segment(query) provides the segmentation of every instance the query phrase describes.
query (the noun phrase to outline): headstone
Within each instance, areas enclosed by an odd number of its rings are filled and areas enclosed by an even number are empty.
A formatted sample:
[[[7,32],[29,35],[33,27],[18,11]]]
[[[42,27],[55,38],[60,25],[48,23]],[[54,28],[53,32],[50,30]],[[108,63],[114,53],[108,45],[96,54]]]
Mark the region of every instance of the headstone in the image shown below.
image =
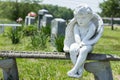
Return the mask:
[[[53,16],[50,14],[45,14],[43,17],[43,18],[41,22],[42,26],[44,26],[51,25],[51,20],[52,22]]]
[[[3,33],[4,31],[4,26],[0,26],[0,33]]]
[[[44,9],[42,9],[38,11],[38,27],[39,29],[41,25],[41,21],[45,13],[46,15],[48,12],[48,10]]]
[[[34,24],[35,20],[35,17],[26,16],[25,21],[25,25],[29,25]]]
[[[65,20],[60,18],[55,18],[57,19],[52,20],[51,25],[51,42],[54,46],[55,37],[60,36],[64,36],[65,34],[65,29],[67,25],[66,26],[66,21]]]

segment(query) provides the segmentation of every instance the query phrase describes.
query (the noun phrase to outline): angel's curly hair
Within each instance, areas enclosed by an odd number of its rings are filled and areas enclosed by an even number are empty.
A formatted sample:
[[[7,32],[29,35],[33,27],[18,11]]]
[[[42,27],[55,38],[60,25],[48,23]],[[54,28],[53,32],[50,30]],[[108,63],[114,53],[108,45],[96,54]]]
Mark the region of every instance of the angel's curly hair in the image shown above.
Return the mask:
[[[86,4],[82,4],[77,7],[76,8],[74,11],[74,16],[79,14],[80,15],[89,15],[89,16],[93,15],[93,12],[91,8]]]

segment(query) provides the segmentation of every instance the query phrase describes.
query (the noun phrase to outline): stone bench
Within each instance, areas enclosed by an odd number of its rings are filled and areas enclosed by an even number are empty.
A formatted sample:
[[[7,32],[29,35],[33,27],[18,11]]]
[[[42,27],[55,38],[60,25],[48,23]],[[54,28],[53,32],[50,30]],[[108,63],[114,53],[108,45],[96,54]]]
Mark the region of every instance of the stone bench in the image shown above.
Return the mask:
[[[0,57],[2,57],[5,59],[0,60],[0,68],[4,69],[3,70],[3,74],[4,80],[9,80],[7,79],[14,80],[19,80],[18,71],[16,62],[16,58],[34,58],[49,59],[56,59],[65,60],[69,60],[70,58],[68,53],[60,52],[23,52],[7,51],[0,51]],[[86,62],[85,65],[85,70],[89,72],[93,73],[93,74],[95,78],[95,80],[113,80],[112,72],[110,64],[110,61],[120,61],[120,57],[114,56],[116,55],[104,54],[95,54],[89,53],[88,57],[87,55],[87,60],[93,60],[89,62]]]

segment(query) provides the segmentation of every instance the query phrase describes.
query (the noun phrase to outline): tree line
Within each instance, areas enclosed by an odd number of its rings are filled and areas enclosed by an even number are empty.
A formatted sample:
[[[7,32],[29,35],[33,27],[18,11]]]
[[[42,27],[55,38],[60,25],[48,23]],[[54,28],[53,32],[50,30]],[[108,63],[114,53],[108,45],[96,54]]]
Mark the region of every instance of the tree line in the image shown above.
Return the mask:
[[[73,16],[73,11],[70,9],[64,7],[60,7],[51,5],[46,5],[34,3],[29,3],[25,2],[27,3],[23,2],[15,2],[5,1],[7,2],[0,1],[0,18],[7,18],[11,20],[15,20],[19,17],[23,18],[24,19],[27,14],[32,11],[36,13],[37,14],[39,10],[43,9],[47,9],[49,12],[49,13],[53,15],[53,17],[60,18],[64,18],[62,19],[68,20],[72,18]]]
[[[63,7],[61,7],[50,5],[37,4],[39,3],[37,2],[42,0],[22,0],[21,2],[17,2],[17,0],[13,2],[12,2],[9,0],[7,1],[0,1],[0,18],[7,18],[11,20],[15,20],[19,17],[22,17],[24,19],[27,14],[32,11],[36,12],[37,14],[38,12],[38,10],[43,9],[43,8],[48,10],[50,13],[51,14],[55,17],[58,18],[62,18],[66,20],[68,20],[72,18],[73,16],[73,11],[70,9]],[[120,17],[120,0],[104,0],[104,2],[102,3],[100,3],[99,7],[101,8],[101,12],[99,13],[101,16],[102,17]]]

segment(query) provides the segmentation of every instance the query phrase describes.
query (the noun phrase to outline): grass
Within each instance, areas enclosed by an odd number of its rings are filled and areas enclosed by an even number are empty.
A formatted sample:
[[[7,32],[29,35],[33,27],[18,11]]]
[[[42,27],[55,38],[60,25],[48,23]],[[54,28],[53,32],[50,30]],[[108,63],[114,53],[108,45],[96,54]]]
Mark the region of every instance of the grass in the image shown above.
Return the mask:
[[[66,73],[71,69],[73,65],[72,64],[70,60],[57,60],[39,59],[17,59],[17,63],[18,67],[20,80],[94,80],[94,76],[92,74],[85,71],[81,79],[79,79],[69,78]],[[111,30],[110,27],[105,27],[105,29],[103,35],[99,41],[94,47],[94,51],[92,52],[98,53],[115,54],[120,56],[120,34],[120,27],[116,27],[114,31]],[[29,37],[25,37],[21,40],[19,44],[17,44],[13,45],[11,41],[4,35],[0,35],[0,50],[8,50],[25,51],[31,51],[34,49],[31,49],[29,42],[30,42],[30,38]],[[118,61],[115,61],[111,62],[111,67],[113,72],[114,80],[120,80],[120,62]],[[52,49],[49,43],[46,45],[50,46],[43,50],[45,51],[52,51]],[[0,77],[1,79],[2,77],[2,72],[1,70]],[[42,50],[38,50],[41,51],[43,51]]]
[[[95,44],[94,51],[94,52],[103,53],[111,54],[115,54],[119,55],[120,51],[120,48],[119,50],[120,47],[120,43],[119,45],[120,41],[120,34],[119,36],[120,32],[120,27],[116,27],[115,30],[111,30],[110,27],[105,27],[103,35],[96,45]]]

